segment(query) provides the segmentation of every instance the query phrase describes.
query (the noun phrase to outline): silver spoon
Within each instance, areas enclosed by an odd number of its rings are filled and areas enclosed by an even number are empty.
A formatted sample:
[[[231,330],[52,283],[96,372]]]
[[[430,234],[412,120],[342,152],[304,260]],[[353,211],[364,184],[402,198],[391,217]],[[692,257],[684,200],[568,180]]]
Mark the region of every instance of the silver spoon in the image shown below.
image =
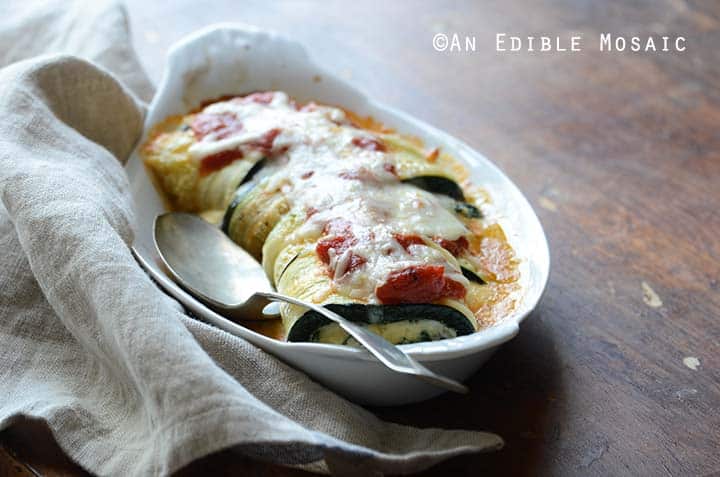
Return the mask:
[[[378,335],[348,320],[326,308],[275,292],[262,267],[254,258],[231,240],[221,231],[196,215],[172,212],[156,216],[154,227],[154,236],[156,249],[174,280],[200,301],[219,313],[234,319],[257,319],[268,303],[280,301],[306,307],[337,323],[388,368],[400,373],[412,375],[437,386],[459,393],[468,393],[468,388],[461,383],[433,372]]]

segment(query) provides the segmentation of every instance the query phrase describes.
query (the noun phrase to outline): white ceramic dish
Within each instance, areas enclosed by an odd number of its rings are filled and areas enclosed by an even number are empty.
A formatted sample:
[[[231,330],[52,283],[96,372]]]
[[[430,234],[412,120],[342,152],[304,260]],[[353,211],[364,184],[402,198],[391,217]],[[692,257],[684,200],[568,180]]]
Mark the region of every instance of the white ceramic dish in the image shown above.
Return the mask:
[[[404,350],[437,372],[461,380],[473,374],[501,344],[515,336],[520,322],[538,303],[547,282],[549,271],[549,254],[546,239],[538,218],[519,190],[495,165],[460,141],[408,115],[372,101],[355,88],[328,73],[313,63],[301,45],[277,34],[238,24],[222,24],[209,27],[190,35],[171,47],[162,81],[150,106],[145,125],[145,131],[169,115],[184,114],[209,98],[261,90],[284,90],[301,101],[316,100],[320,102],[340,105],[362,115],[368,115],[399,131],[420,137],[429,146],[439,146],[467,165],[475,182],[490,192],[501,224],[521,261],[522,298],[515,312],[500,323],[471,335],[436,342],[402,345]],[[441,394],[441,390],[416,379],[392,373],[379,364],[364,350],[333,345],[279,342],[237,325],[212,312],[176,286],[156,264],[158,259],[152,243],[152,223],[156,215],[164,210],[162,200],[152,184],[136,150],[126,166],[136,204],[138,230],[135,245],[141,259],[161,286],[199,317],[216,326],[245,339],[306,373],[326,386],[359,403],[378,405],[395,405],[423,400]]]

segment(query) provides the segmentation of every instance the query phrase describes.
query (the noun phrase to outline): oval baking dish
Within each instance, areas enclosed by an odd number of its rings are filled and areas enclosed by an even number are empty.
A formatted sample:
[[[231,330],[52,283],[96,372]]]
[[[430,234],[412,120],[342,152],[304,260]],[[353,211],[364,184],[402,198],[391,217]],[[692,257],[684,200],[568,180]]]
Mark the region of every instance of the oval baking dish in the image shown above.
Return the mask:
[[[314,101],[341,106],[362,116],[369,116],[402,133],[418,137],[427,145],[439,147],[467,167],[472,182],[486,190],[491,198],[493,216],[502,227],[520,262],[520,291],[514,311],[493,325],[471,334],[444,340],[402,345],[406,352],[436,371],[460,380],[465,379],[480,367],[499,345],[515,336],[520,322],[537,304],[545,287],[549,271],[548,247],[542,228],[533,210],[514,184],[489,161],[463,143],[432,127],[405,114],[371,101],[353,87],[329,74],[314,64],[300,45],[277,34],[242,25],[224,24],[206,28],[185,38],[171,48],[163,78],[146,117],[145,132],[168,116],[185,114],[210,98],[216,98],[231,92],[281,90],[302,101]],[[165,210],[165,203],[154,186],[136,149],[126,166],[136,204],[137,226],[135,247],[140,260],[162,287],[196,315],[210,323],[247,340],[303,371],[330,388],[359,403],[378,405],[394,405],[423,400],[443,392],[418,380],[387,371],[363,350],[352,347],[305,342],[285,342],[273,339],[236,324],[209,310],[177,287],[159,266],[152,240],[152,224],[155,216]]]

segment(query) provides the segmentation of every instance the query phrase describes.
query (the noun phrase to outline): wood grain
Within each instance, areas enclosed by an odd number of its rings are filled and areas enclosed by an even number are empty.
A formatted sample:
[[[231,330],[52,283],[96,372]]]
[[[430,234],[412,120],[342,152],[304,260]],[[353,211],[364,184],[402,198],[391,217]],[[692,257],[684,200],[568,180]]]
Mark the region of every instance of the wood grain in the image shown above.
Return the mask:
[[[417,116],[461,138],[496,162],[522,188],[537,210],[549,237],[553,266],[549,288],[538,310],[523,324],[519,337],[503,347],[470,382],[470,396],[444,396],[418,405],[373,410],[385,419],[415,425],[494,430],[507,439],[506,449],[495,454],[461,457],[437,466],[422,475],[709,475],[720,471],[720,143],[720,2],[671,0],[622,2],[543,0],[535,2],[379,2],[286,3],[217,1],[209,7],[187,0],[156,4],[133,0],[129,4],[137,49],[152,76],[158,80],[166,47],[188,32],[215,21],[240,21],[278,30],[302,41],[321,64],[358,85],[375,98]],[[600,32],[630,35],[666,34],[687,36],[687,50],[682,53],[602,53],[590,45]],[[587,44],[581,53],[496,53],[493,38],[498,31],[525,36],[583,34]],[[298,471],[251,463],[227,451],[192,464],[183,474],[299,475]],[[430,44],[436,32],[471,34],[477,37],[476,53],[438,53]],[[76,475],[63,470],[46,469],[46,475]]]

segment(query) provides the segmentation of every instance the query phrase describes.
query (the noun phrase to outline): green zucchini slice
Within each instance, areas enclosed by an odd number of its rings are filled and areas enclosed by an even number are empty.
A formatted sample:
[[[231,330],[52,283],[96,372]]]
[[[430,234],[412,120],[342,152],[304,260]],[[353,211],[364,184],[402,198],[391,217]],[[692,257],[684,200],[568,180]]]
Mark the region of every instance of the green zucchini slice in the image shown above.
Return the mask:
[[[252,180],[258,173],[262,169],[267,165],[267,158],[263,157],[256,162],[249,170],[238,186],[239,187]]]
[[[282,277],[282,276],[288,268],[300,255],[300,253],[296,253],[282,269],[279,274],[277,278],[279,281]]]
[[[258,260],[261,260],[263,244],[274,227],[290,209],[288,200],[284,195],[272,182],[270,177],[266,177],[259,180],[253,180],[242,185],[238,189],[225,214],[223,221],[222,229],[230,238]]]
[[[463,313],[449,306],[432,304],[375,305],[349,303],[351,304],[328,304],[326,307],[353,322],[367,324],[386,324],[406,321],[419,323],[427,321],[439,322],[455,332],[456,337],[473,333],[475,329],[468,318]],[[313,311],[308,311],[297,320],[290,329],[287,337],[287,341],[313,341],[319,329],[333,322]],[[427,338],[430,334],[426,333]]]
[[[463,275],[464,276],[469,280],[477,283],[482,285],[487,283],[484,279],[471,270],[465,267],[461,267],[461,271]]]
[[[404,179],[401,181],[432,193],[435,193],[445,195],[459,202],[464,202],[465,200],[464,194],[460,186],[454,180],[440,176],[418,176],[410,178]]]
[[[461,187],[454,180],[441,176],[419,176],[402,180],[402,182],[409,184],[429,192],[447,196],[455,200],[454,211],[463,216],[470,219],[479,219],[484,217],[482,213],[476,206],[464,201],[465,197]]]
[[[474,219],[482,219],[484,216],[480,209],[473,205],[469,203],[465,202],[456,202],[454,208],[455,212],[467,218]]]
[[[237,188],[230,203],[227,208],[224,215],[221,226],[221,230],[227,235],[230,235],[230,224],[234,214],[238,206],[243,200],[252,188],[257,185],[254,183],[246,183]]]

